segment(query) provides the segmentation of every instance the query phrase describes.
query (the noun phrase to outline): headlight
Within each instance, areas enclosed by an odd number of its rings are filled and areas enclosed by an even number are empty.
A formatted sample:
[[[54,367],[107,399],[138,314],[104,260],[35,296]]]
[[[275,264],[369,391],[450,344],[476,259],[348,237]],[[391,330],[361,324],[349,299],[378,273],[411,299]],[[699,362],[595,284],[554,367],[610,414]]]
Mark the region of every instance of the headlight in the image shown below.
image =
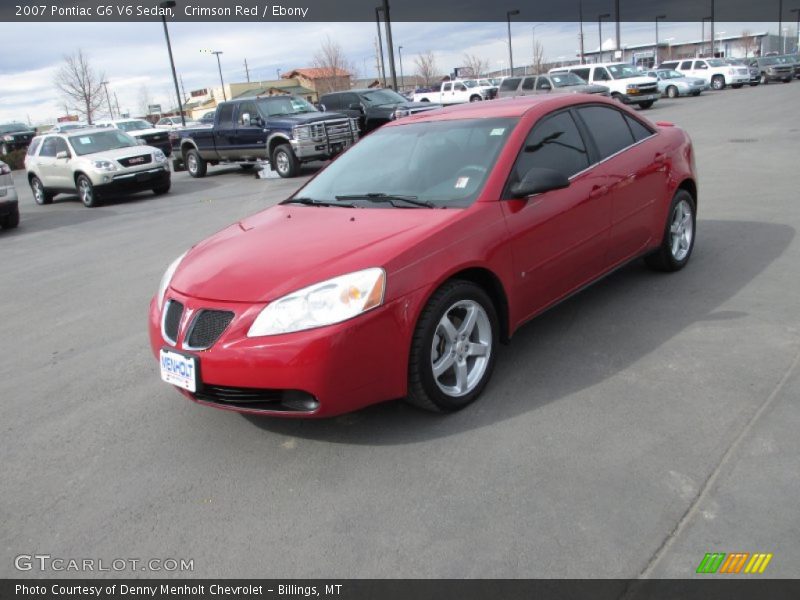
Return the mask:
[[[113,171],[117,170],[117,166],[111,161],[105,160],[95,160],[90,162],[94,169],[100,171]]]
[[[5,135],[4,137],[3,135],[3,140],[6,141],[14,141],[14,137],[10,135]]]
[[[155,163],[162,163],[167,161],[167,158],[165,154],[160,150],[156,150],[153,154]]]
[[[293,136],[296,140],[306,140],[310,138],[310,129],[308,125],[297,125],[292,128]]]
[[[157,294],[157,301],[159,310],[161,310],[166,291],[176,270],[188,251],[182,254],[171,263],[166,270],[160,282]]]
[[[290,333],[333,324],[344,321],[377,307],[383,304],[386,274],[382,268],[371,268],[338,277],[310,286],[287,295],[272,302],[261,311],[248,332],[248,337],[256,337]]]
[[[393,119],[397,119],[411,115],[410,114],[410,110],[402,108],[397,108],[392,115]]]

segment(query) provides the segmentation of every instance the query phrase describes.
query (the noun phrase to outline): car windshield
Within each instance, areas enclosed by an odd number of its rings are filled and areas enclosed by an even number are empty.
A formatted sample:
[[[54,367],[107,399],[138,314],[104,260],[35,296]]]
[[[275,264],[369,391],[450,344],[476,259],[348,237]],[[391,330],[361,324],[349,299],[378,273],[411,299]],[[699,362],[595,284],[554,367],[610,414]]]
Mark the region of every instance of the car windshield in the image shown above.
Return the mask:
[[[789,56],[779,56],[778,58],[777,56],[777,61],[782,64],[794,64],[798,60],[794,58]]]
[[[136,146],[137,142],[135,139],[119,130],[110,129],[105,131],[98,131],[72,135],[68,137],[70,144],[77,155],[86,155],[121,148]]]
[[[0,133],[10,133],[22,131],[30,131],[31,127],[21,123],[15,122],[13,123],[8,123],[0,125]]]
[[[726,62],[724,60],[720,59],[709,59],[707,62],[709,66],[714,67],[722,67],[726,66]]]
[[[634,67],[624,64],[609,65],[607,68],[613,79],[623,79],[641,76],[643,74]]]
[[[392,90],[381,89],[379,90],[369,91],[362,94],[363,100],[368,104],[374,106],[378,106],[401,103],[406,102],[406,99],[396,92]]]
[[[406,208],[416,206],[402,202],[369,202],[370,198],[352,199],[361,195],[382,196],[386,201],[402,196],[440,207],[467,207],[476,199],[493,167],[497,157],[518,120],[510,118],[487,118],[413,123],[379,129],[363,139],[335,161],[297,193],[297,197],[324,203],[337,203],[337,197],[349,196],[346,201],[358,207],[372,207],[383,208],[394,205]]]
[[[758,62],[763,65],[767,65],[766,66],[778,64],[778,59],[773,57],[767,57],[769,58],[764,58],[759,61]]]
[[[566,87],[580,85],[585,85],[586,81],[573,73],[569,72],[550,75],[550,79],[555,87]]]
[[[119,129],[126,132],[153,128],[149,122],[142,120],[132,120],[130,121],[123,121],[117,122],[113,125]]]
[[[262,111],[268,116],[276,116],[298,114],[318,112],[314,106],[302,98],[295,96],[279,96],[281,97],[262,98],[258,100],[258,104]]]

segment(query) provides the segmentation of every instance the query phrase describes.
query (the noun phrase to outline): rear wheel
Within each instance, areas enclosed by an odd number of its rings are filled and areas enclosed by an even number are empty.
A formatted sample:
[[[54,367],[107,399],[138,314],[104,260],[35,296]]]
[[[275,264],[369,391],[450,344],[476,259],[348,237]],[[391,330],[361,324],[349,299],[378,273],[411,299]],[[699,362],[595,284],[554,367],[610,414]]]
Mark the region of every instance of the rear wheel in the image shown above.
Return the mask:
[[[299,175],[300,165],[289,144],[281,144],[275,148],[272,158],[272,165],[281,178],[290,178]]]
[[[190,175],[195,178],[201,178],[205,176],[207,172],[208,163],[200,155],[196,149],[191,149],[186,153],[185,160],[186,168]]]
[[[675,98],[679,96],[679,92],[677,87],[672,85],[667,87],[666,93],[669,98]]]
[[[611,97],[615,100],[621,103],[624,103],[624,99],[621,93],[612,93]]]
[[[720,75],[716,75],[712,77],[711,83],[711,87],[715,90],[723,90],[726,86],[724,77]]]
[[[674,196],[669,209],[662,242],[659,248],[645,258],[646,264],[656,270],[669,272],[680,270],[688,263],[694,246],[696,227],[696,202],[690,193],[685,190],[679,190]]]
[[[19,214],[18,209],[11,214],[7,215],[0,223],[0,227],[3,229],[12,229],[17,227],[19,223],[20,218]]]
[[[468,281],[454,280],[446,283],[434,293],[420,316],[411,345],[409,364],[407,401],[421,408],[437,412],[451,412],[459,410],[476,400],[490,379],[495,361],[499,327],[496,309],[484,289]]]
[[[99,205],[99,198],[91,181],[86,175],[79,175],[76,181],[79,196],[85,207],[95,207]]]
[[[49,204],[52,202],[53,194],[45,189],[41,181],[38,177],[34,176],[30,178],[30,185],[35,202],[40,205]]]

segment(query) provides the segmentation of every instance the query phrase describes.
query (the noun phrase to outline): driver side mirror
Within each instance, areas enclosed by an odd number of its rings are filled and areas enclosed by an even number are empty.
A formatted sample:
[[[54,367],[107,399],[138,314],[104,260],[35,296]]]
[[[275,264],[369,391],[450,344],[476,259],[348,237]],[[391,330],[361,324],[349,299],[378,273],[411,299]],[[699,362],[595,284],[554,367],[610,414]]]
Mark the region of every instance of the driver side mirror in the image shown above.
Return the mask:
[[[64,150],[57,152],[55,158],[58,159],[68,159],[70,158],[70,154],[67,150]]]
[[[359,103],[352,103],[348,106],[348,110],[352,110],[360,112],[363,112],[364,110],[363,106]]]
[[[569,179],[561,172],[551,169],[534,167],[527,172],[521,181],[511,186],[510,191],[514,198],[522,198],[552,190],[565,188],[570,185]]]

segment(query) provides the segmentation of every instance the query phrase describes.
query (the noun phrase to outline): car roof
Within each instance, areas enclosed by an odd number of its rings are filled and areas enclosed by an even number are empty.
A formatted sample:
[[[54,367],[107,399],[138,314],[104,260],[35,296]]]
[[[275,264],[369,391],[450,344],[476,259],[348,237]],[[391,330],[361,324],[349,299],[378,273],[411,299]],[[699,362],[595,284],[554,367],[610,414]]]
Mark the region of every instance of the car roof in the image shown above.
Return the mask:
[[[535,95],[460,104],[439,109],[420,113],[388,123],[383,127],[400,126],[406,123],[486,118],[506,118],[521,117],[530,111],[540,109],[544,112],[549,112],[561,108],[588,103],[605,103],[614,106],[619,104],[604,98],[600,98],[596,95],[582,94],[558,94],[556,95]]]

